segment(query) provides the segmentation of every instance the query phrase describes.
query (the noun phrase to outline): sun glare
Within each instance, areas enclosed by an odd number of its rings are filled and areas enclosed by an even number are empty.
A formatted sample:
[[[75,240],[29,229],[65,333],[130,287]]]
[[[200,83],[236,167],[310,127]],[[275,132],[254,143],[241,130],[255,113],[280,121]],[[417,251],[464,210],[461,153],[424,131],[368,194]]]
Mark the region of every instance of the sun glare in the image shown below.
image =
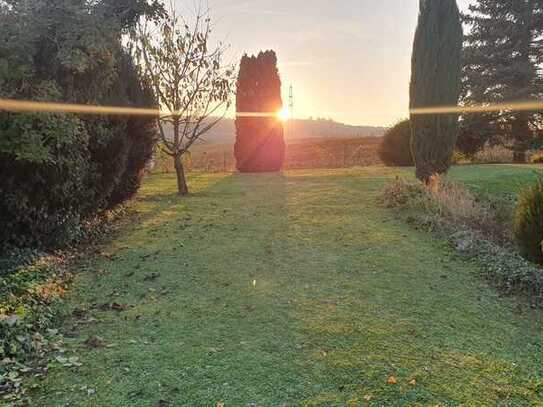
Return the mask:
[[[289,108],[284,108],[278,112],[277,115],[278,119],[284,122],[288,121],[290,117],[290,113],[288,109]]]

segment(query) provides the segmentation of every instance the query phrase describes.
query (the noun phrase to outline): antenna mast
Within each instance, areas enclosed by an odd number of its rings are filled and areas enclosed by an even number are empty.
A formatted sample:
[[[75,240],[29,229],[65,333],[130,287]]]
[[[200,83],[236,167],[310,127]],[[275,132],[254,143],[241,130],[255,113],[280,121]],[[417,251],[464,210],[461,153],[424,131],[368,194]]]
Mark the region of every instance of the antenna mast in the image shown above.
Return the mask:
[[[293,135],[294,117],[294,100],[293,87],[294,86],[290,85],[289,90],[289,97],[288,108],[289,118],[287,124],[287,136],[290,137]]]

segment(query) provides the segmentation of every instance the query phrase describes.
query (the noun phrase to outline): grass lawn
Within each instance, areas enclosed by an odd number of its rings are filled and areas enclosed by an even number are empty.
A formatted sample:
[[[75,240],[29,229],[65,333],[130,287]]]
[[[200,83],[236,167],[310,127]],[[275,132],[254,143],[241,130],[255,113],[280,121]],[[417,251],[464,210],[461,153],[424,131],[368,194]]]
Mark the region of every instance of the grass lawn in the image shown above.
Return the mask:
[[[182,200],[175,195],[175,176],[169,175],[149,178],[134,205],[139,217],[93,258],[81,265],[69,303],[72,309],[89,310],[91,324],[72,316],[63,325],[69,352],[79,356],[83,365],[75,370],[52,365],[48,376],[33,393],[35,406],[195,406],[243,406],[457,406],[543,406],[543,313],[501,295],[482,278],[478,266],[459,258],[445,242],[408,227],[375,204],[378,192],[388,180],[407,171],[378,168],[296,171],[278,175],[192,175],[193,196]],[[506,194],[520,182],[536,178],[531,167],[473,167],[454,168],[453,176],[489,193]],[[96,348],[85,347],[84,340],[98,334],[108,346]],[[99,305],[115,302],[127,310],[106,310]]]
[[[451,172],[451,176],[456,179],[465,183],[482,195],[490,195],[515,198],[518,193],[528,184],[536,181],[543,173],[543,165],[529,165],[523,166],[505,165],[476,166],[464,166],[454,167]]]

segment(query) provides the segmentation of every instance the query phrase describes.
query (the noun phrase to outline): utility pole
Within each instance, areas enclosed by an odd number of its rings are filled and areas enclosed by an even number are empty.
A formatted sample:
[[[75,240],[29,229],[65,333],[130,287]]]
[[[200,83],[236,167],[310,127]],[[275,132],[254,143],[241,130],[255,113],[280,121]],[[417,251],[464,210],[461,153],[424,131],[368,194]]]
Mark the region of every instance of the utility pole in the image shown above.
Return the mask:
[[[293,132],[294,126],[294,100],[293,87],[294,86],[290,85],[289,92],[289,98],[288,109],[289,117],[287,123],[287,137],[291,137]]]

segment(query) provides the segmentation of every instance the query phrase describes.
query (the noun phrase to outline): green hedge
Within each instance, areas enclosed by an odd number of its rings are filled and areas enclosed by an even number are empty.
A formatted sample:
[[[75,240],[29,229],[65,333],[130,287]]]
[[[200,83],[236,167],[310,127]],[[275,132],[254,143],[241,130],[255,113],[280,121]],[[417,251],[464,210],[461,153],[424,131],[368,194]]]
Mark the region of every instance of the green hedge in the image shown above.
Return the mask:
[[[142,118],[61,114],[24,114],[2,112],[0,116],[0,235],[0,254],[7,247],[33,246],[48,249],[65,246],[83,237],[82,221],[129,199],[138,189],[144,168],[152,153],[156,138],[155,118]],[[137,18],[126,21],[126,16],[145,11],[140,1],[124,3],[115,7],[113,13],[109,1],[74,3],[68,0],[58,0],[52,8],[47,0],[33,0],[28,2],[0,3],[0,98],[107,105],[153,107],[156,101],[150,86],[142,80],[132,58],[122,44],[123,34]]]
[[[543,242],[543,180],[539,180],[538,183],[523,190],[519,196],[514,223],[514,231],[516,238],[523,253],[528,259],[539,263],[543,263],[543,250],[542,246]]]

